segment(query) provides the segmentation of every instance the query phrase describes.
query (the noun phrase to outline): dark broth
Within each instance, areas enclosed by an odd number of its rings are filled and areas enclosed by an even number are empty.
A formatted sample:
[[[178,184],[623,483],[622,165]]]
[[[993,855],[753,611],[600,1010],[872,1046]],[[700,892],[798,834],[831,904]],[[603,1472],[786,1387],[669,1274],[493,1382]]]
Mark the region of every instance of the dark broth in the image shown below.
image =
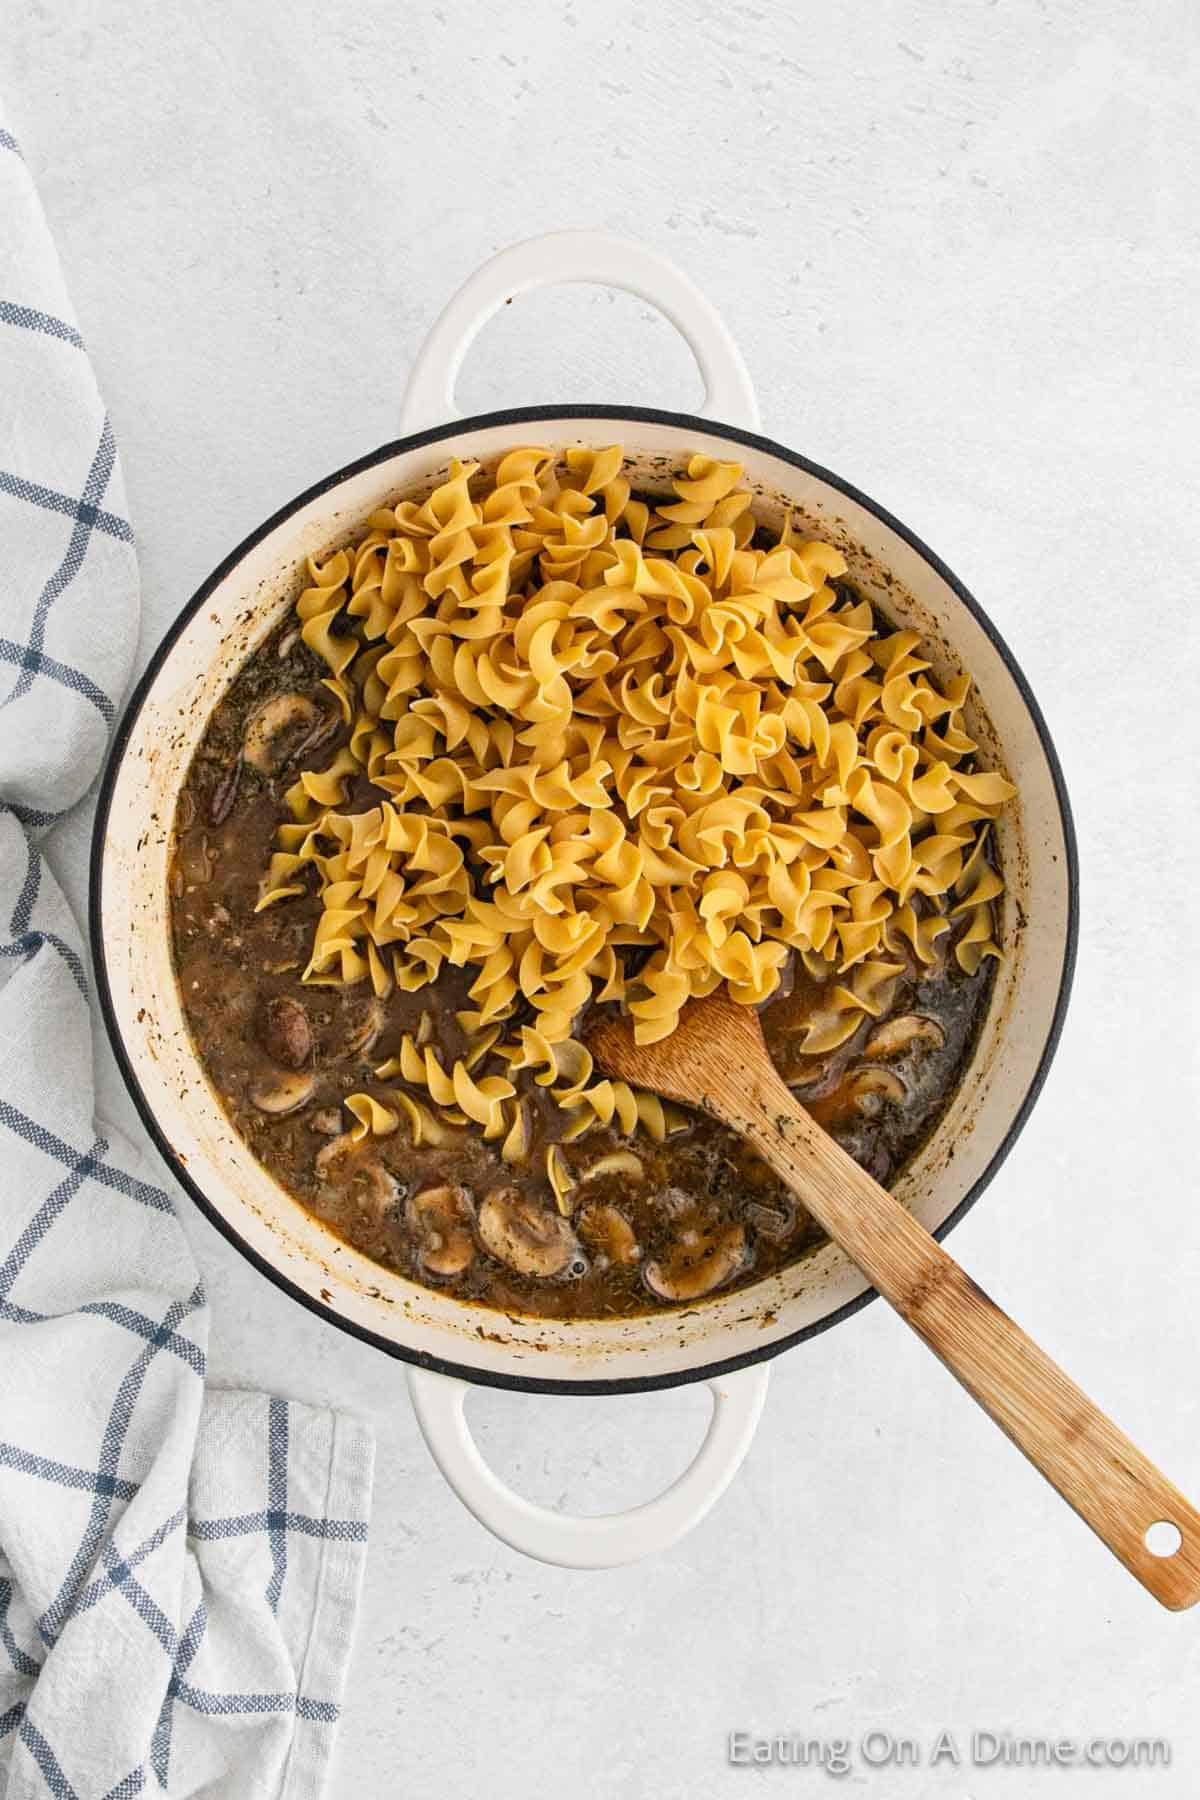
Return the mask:
[[[364,1045],[370,987],[307,986],[301,980],[321,902],[314,891],[254,912],[295,766],[267,779],[239,759],[247,717],[271,695],[294,691],[327,708],[323,665],[303,646],[290,618],[248,659],[210,720],[178,802],[172,874],[172,923],[177,972],[186,1015],[206,1071],[229,1118],[265,1168],[315,1216],[377,1263],[422,1281],[406,1199],[436,1184],[457,1184],[470,1205],[498,1187],[516,1188],[540,1205],[555,1206],[543,1169],[545,1147],[561,1139],[565,1119],[545,1090],[520,1077],[529,1099],[533,1132],[528,1164],[510,1169],[474,1128],[460,1132],[452,1147],[415,1149],[406,1129],[320,1156],[353,1122],[341,1104],[351,1092],[389,1093],[373,1073],[428,1013],[433,1042],[448,1063],[463,1049],[455,1012],[465,1005],[471,971],[451,970],[420,993],[395,992],[383,1003],[383,1028]],[[660,1145],[599,1127],[562,1149],[575,1175],[615,1149],[633,1150],[644,1166],[640,1183],[626,1173],[598,1175],[575,1191],[581,1203],[619,1207],[637,1239],[637,1259],[623,1264],[595,1250],[556,1280],[516,1274],[480,1249],[463,1273],[437,1283],[461,1298],[508,1311],[563,1317],[630,1315],[664,1307],[643,1278],[647,1263],[688,1242],[702,1243],[731,1224],[745,1229],[745,1257],[721,1291],[745,1285],[812,1252],[824,1236],[763,1163],[723,1126],[694,1114],[685,1129]],[[930,970],[909,959],[887,1017],[919,1015],[934,1026],[906,1052],[865,1064],[892,1071],[904,1088],[899,1101],[877,1092],[846,1098],[879,1020],[865,1019],[849,1041],[825,1056],[799,1055],[804,1019],[821,1000],[821,987],[795,958],[791,983],[761,1009],[766,1038],[777,1067],[818,1120],[880,1181],[888,1185],[930,1136],[970,1059],[990,995],[993,964],[986,960],[970,978],[957,969],[948,932]],[[280,1074],[278,1047],[266,1022],[280,998],[301,1006],[312,1043],[302,1062],[313,1089],[302,1105],[282,1116],[262,1111],[250,1090]],[[348,796],[346,811],[373,805],[385,797],[363,777]],[[324,767],[349,734],[339,725],[304,766]]]

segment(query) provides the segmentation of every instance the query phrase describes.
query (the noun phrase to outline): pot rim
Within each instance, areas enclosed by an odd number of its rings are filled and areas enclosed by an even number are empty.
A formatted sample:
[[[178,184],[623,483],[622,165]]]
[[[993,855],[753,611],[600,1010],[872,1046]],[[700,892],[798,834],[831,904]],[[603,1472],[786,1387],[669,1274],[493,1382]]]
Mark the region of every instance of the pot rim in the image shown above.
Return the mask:
[[[588,405],[542,405],[507,408],[457,419],[391,440],[317,481],[260,523],[218,564],[168,626],[133,689],[116,728],[99,785],[90,851],[88,929],[101,1015],[117,1065],[141,1121],[172,1174],[206,1218],[260,1274],[319,1318],[398,1360],[476,1385],[515,1391],[569,1395],[612,1395],[663,1390],[720,1377],[774,1357],[850,1318],[879,1296],[872,1287],[823,1317],[769,1344],[687,1369],[646,1376],[555,1380],[476,1368],[418,1350],[376,1332],[308,1294],[248,1244],[177,1158],[145,1095],[122,1038],[114,1006],[101,925],[105,838],[116,780],[133,727],[168,655],[198,610],[252,549],[291,516],[354,476],[397,455],[492,427],[560,420],[597,419],[655,424],[720,438],[767,453],[820,480],[866,510],[909,545],[939,575],[989,638],[1012,678],[1033,723],[1050,772],[1065,849],[1067,912],[1060,979],[1049,1030],[1029,1085],[988,1165],[933,1235],[940,1240],[964,1218],[1000,1169],[1028,1120],[1058,1049],[1074,978],[1079,932],[1079,863],[1074,821],[1060,760],[1043,712],[1011,648],[982,606],[961,581],[917,534],[854,484],[764,434],[689,413],[661,409],[596,403]]]

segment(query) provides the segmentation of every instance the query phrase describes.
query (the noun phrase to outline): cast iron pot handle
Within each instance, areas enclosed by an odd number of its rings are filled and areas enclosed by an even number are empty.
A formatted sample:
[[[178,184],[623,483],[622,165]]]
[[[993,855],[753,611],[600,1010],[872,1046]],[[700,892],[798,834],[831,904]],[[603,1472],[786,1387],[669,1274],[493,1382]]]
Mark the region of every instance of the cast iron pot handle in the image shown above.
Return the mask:
[[[762,1363],[707,1381],[714,1405],[706,1435],[692,1463],[663,1494],[627,1511],[590,1517],[570,1516],[532,1503],[508,1487],[483,1460],[465,1417],[467,1382],[411,1367],[408,1371],[411,1400],[426,1443],[446,1480],[463,1503],[489,1531],[516,1550],[546,1563],[577,1569],[603,1569],[627,1564],[669,1548],[701,1521],[729,1485],[747,1453],[761,1413],[769,1378],[769,1365]]]
[[[722,319],[700,289],[670,261],[644,244],[599,231],[559,231],[512,245],[481,266],[455,294],[436,321],[413,365],[402,408],[401,431],[406,435],[456,418],[455,387],[464,358],[478,331],[500,307],[518,295],[550,284],[587,283],[621,289],[643,298],[671,320],[692,349],[706,387],[703,415],[757,431],[760,421],[757,400],[742,356]]]

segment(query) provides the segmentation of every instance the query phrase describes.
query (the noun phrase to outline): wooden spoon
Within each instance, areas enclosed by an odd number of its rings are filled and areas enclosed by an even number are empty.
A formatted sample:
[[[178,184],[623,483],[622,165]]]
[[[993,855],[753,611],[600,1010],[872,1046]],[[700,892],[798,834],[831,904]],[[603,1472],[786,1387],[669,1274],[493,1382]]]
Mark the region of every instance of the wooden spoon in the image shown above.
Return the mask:
[[[778,1076],[769,1058],[757,1015],[749,1008],[715,997],[688,1003],[672,1036],[651,1045],[636,1046],[630,1021],[613,1015],[596,1022],[586,1040],[596,1062],[606,1073],[703,1110],[739,1133],[791,1188],[807,1210],[1134,1576],[1166,1607],[1179,1611],[1200,1600],[1200,1514],[1064,1373],[974,1282],[921,1224],[810,1118]],[[1150,1526],[1163,1523],[1176,1528],[1180,1541],[1172,1554],[1155,1554],[1145,1542]]]

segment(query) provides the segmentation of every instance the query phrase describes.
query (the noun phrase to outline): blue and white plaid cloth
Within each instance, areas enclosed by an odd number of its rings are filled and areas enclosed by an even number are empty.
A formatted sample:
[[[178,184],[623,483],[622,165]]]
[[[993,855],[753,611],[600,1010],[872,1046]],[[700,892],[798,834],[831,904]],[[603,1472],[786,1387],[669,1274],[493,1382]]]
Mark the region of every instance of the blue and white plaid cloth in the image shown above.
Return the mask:
[[[311,1800],[323,1791],[351,1641],[365,1552],[373,1447],[366,1427],[318,1408],[205,1386],[207,1299],[159,1167],[94,1119],[89,979],[79,931],[38,846],[40,834],[80,799],[97,773],[135,650],[138,574],[114,439],[68,301],[42,213],[16,141],[0,124],[0,1789],[6,1797],[111,1800],[152,1792],[226,1800]]]

